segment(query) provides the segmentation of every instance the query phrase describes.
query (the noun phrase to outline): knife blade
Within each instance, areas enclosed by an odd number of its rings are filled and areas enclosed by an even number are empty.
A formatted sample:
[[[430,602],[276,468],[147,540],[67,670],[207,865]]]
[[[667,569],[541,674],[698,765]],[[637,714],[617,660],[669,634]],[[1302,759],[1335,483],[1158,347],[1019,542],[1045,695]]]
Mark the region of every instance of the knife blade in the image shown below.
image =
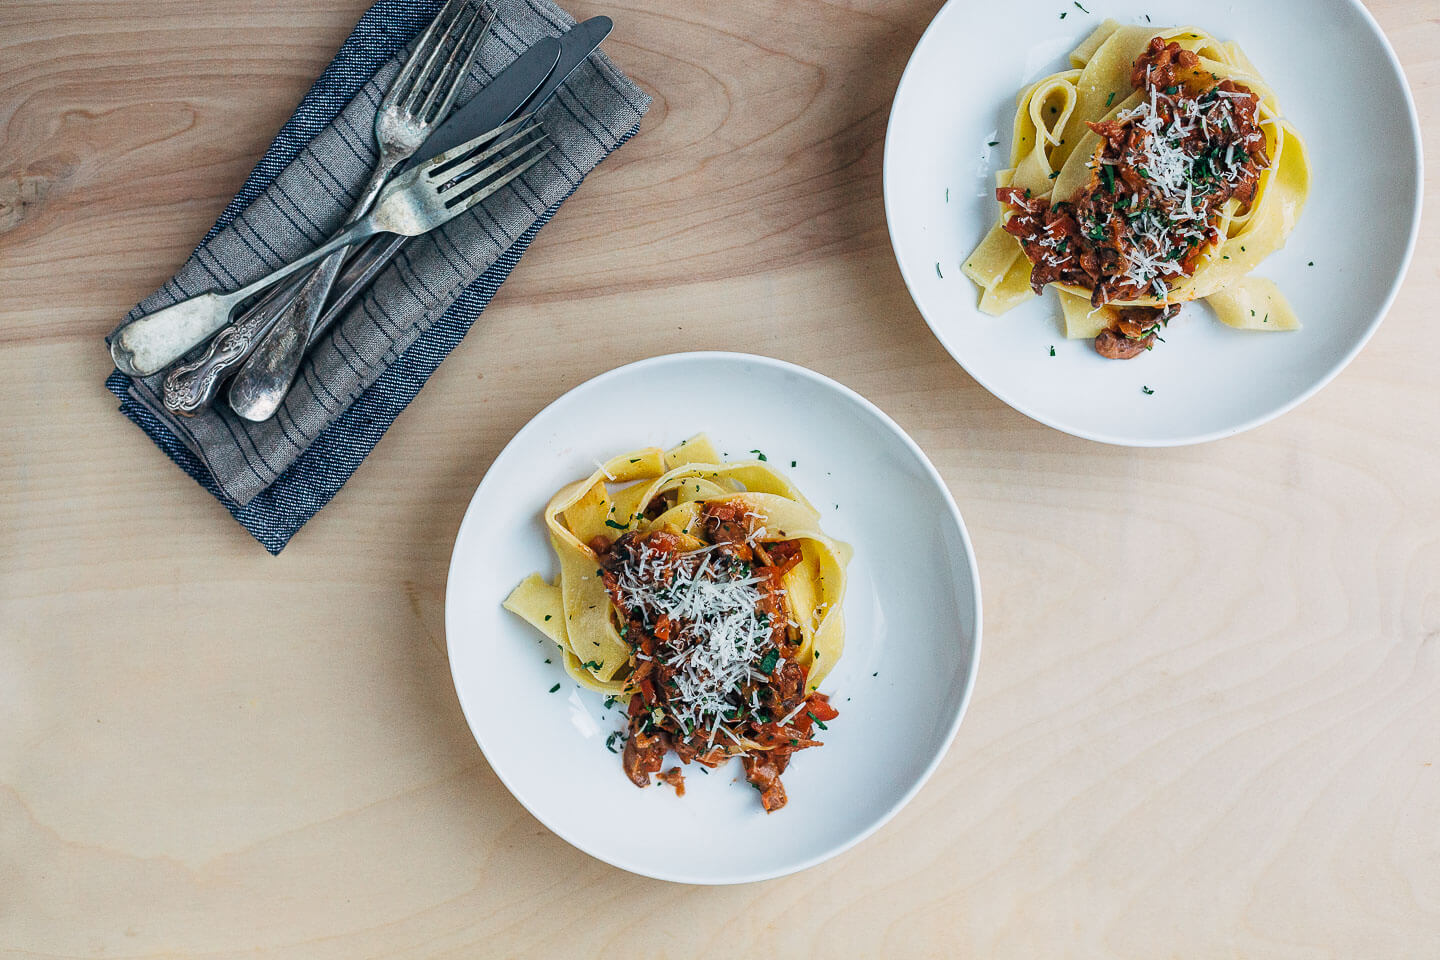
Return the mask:
[[[538,111],[612,31],[613,23],[609,17],[597,16],[576,25],[558,39],[560,47],[558,60],[546,78],[524,102],[512,105],[506,112],[504,103],[494,99],[477,107],[481,94],[442,123],[416,154],[419,163],[523,113]],[[336,282],[331,300],[312,331],[310,343],[314,343],[365,289],[374,278],[394,257],[409,238],[387,235],[371,240],[347,262]]]

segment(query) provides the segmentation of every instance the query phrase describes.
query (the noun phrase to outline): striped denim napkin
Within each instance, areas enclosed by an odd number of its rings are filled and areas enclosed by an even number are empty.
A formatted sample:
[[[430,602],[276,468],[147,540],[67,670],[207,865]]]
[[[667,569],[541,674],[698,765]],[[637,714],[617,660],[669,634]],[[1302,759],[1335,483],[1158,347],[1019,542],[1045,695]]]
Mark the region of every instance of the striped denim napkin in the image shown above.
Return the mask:
[[[278,553],[301,526],[332,498],[487,305],[537,233],[593,167],[636,132],[650,99],[597,50],[571,77],[541,114],[557,149],[513,184],[439,230],[410,242],[309,355],[294,388],[274,419],[257,425],[236,417],[224,405],[189,420],[168,415],[160,399],[160,376],[135,381],[115,370],[106,384],[121,400],[120,409],[177,464],[215,496],[270,553]],[[376,158],[372,120],[402,51],[434,16],[442,0],[378,0],[364,16],[209,233],[175,276],[131,311],[126,320],[211,288],[234,289],[311,250],[341,224]],[[548,0],[490,0],[498,13],[493,34],[485,40],[461,103],[536,41],[562,32],[576,22]]]

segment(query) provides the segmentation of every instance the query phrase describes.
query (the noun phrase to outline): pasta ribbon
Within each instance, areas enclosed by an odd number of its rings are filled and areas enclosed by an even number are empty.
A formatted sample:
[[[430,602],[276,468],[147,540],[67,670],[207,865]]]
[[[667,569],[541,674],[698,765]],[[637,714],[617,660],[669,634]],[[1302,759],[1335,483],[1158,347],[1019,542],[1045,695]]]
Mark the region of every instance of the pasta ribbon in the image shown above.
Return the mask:
[[[1295,227],[1310,191],[1310,164],[1304,139],[1282,114],[1275,94],[1240,47],[1192,27],[1123,26],[1109,19],[1075,48],[1069,59],[1071,68],[1040,79],[1022,90],[1017,101],[1009,169],[997,175],[997,186],[1025,192],[1026,200],[1070,201],[1101,179],[1097,158],[1104,141],[1088,124],[1125,118],[1146,100],[1146,90],[1131,87],[1132,67],[1157,37],[1194,54],[1200,61],[1190,74],[1216,86],[1227,79],[1255,95],[1267,162],[1254,189],[1243,201],[1241,192],[1216,208],[1211,239],[1205,242],[1187,275],[1177,275],[1157,287],[1162,293],[1112,301],[1100,308],[1091,307],[1094,289],[1057,280],[1067,337],[1091,338],[1115,324],[1119,311],[1134,307],[1162,308],[1207,298],[1224,322],[1241,329],[1298,329],[1299,323],[1276,285],[1246,278],[1269,255],[1282,248]],[[961,268],[980,289],[980,311],[1000,316],[1031,298],[1032,265],[1019,239],[1004,230],[1015,209],[1002,201],[995,223]],[[1272,319],[1261,327],[1248,323],[1251,307]]]

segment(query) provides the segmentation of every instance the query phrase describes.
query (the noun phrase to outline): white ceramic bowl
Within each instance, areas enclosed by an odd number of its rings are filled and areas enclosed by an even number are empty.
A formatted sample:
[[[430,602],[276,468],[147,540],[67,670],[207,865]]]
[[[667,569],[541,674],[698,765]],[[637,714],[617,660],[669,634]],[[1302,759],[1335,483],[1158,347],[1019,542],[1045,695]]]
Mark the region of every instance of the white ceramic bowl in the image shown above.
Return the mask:
[[[1357,0],[1256,0],[1201,5],[1164,0],[1143,3],[1085,2],[1089,15],[1067,2],[979,3],[951,0],[938,13],[917,46],[900,83],[889,120],[884,157],[884,195],[892,244],[912,297],[939,340],[970,375],[1003,401],[1040,422],[1081,437],[1134,446],[1180,445],[1230,436],[1279,416],[1318,391],[1352,359],[1376,329],[1398,290],[1417,236],[1422,185],[1419,122],[1399,64],[1373,19]],[[1124,23],[1143,22],[1146,13],[1156,25],[1194,24],[1223,40],[1238,41],[1276,92],[1282,108],[1309,143],[1315,179],[1307,207],[1289,243],[1256,271],[1277,281],[1295,306],[1305,328],[1297,333],[1249,333],[1223,327],[1204,307],[1190,305],[1165,333],[1166,342],[1135,361],[1107,361],[1097,355],[1089,341],[1065,341],[1053,292],[996,319],[977,311],[978,290],[958,269],[995,219],[993,174],[1008,161],[1015,99],[1023,85],[1068,65],[1066,54],[1108,15]]]
[[[498,777],[539,821],[581,850],[629,871],[689,883],[735,883],[781,876],[833,857],[879,828],[911,798],[936,767],[954,737],[974,683],[981,636],[981,602],[975,559],[961,517],[943,482],[916,444],[888,417],[858,394],[812,371],[776,360],[725,352],[662,356],[616,369],[573,389],[537,415],[501,452],[474,495],[456,539],[445,598],[447,640],[457,694],[473,733]],[[552,644],[500,605],[512,586],[534,570],[552,576],[556,567],[540,514],[552,493],[616,453],[648,445],[668,446],[704,430],[734,459],[761,449],[822,511],[825,531],[855,547],[844,608],[848,625],[845,654],[822,686],[841,713],[823,735],[826,746],[798,753],[784,777],[790,804],[767,816],[736,761],[705,776],[697,764],[686,767],[687,795],[680,799],[667,787],[635,788],[605,744],[608,733],[623,727],[622,709],[604,710],[600,696],[580,690],[561,669]]]

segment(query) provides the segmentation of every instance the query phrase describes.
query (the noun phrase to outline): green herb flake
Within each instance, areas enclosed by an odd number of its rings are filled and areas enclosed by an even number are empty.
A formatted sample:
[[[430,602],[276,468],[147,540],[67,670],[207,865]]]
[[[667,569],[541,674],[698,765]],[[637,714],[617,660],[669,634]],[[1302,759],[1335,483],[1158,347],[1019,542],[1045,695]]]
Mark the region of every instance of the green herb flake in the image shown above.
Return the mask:
[[[988,142],[987,146],[993,147],[999,145],[999,141],[993,140]]]
[[[757,459],[764,462],[768,459],[764,453],[757,449],[752,449],[750,452],[756,455]]]
[[[629,524],[619,524],[607,518],[605,521],[605,526],[618,530],[624,530],[628,529]]]
[[[1112,106],[1116,95],[1117,94],[1113,91],[1109,93],[1106,103],[1106,107],[1108,108]]]
[[[1146,395],[1152,395],[1156,392],[1153,389],[1147,386],[1142,386],[1142,392]]]
[[[779,657],[779,652],[775,649],[771,649],[762,658],[759,665],[759,669],[768,676],[774,673]]]
[[[1052,344],[1049,348],[1049,357],[1056,357],[1056,352],[1055,348]]]
[[[604,664],[600,661],[592,661],[585,661],[581,666],[588,670],[598,670],[603,668]]]
[[[556,692],[560,689],[561,683],[557,683],[552,686],[548,692],[552,694]]]
[[[944,279],[940,263],[937,261],[935,264],[935,270],[939,278],[943,280]]]
[[[828,730],[828,727],[825,722],[820,720],[811,712],[807,711],[807,715],[811,718],[820,729],[824,730]]]

